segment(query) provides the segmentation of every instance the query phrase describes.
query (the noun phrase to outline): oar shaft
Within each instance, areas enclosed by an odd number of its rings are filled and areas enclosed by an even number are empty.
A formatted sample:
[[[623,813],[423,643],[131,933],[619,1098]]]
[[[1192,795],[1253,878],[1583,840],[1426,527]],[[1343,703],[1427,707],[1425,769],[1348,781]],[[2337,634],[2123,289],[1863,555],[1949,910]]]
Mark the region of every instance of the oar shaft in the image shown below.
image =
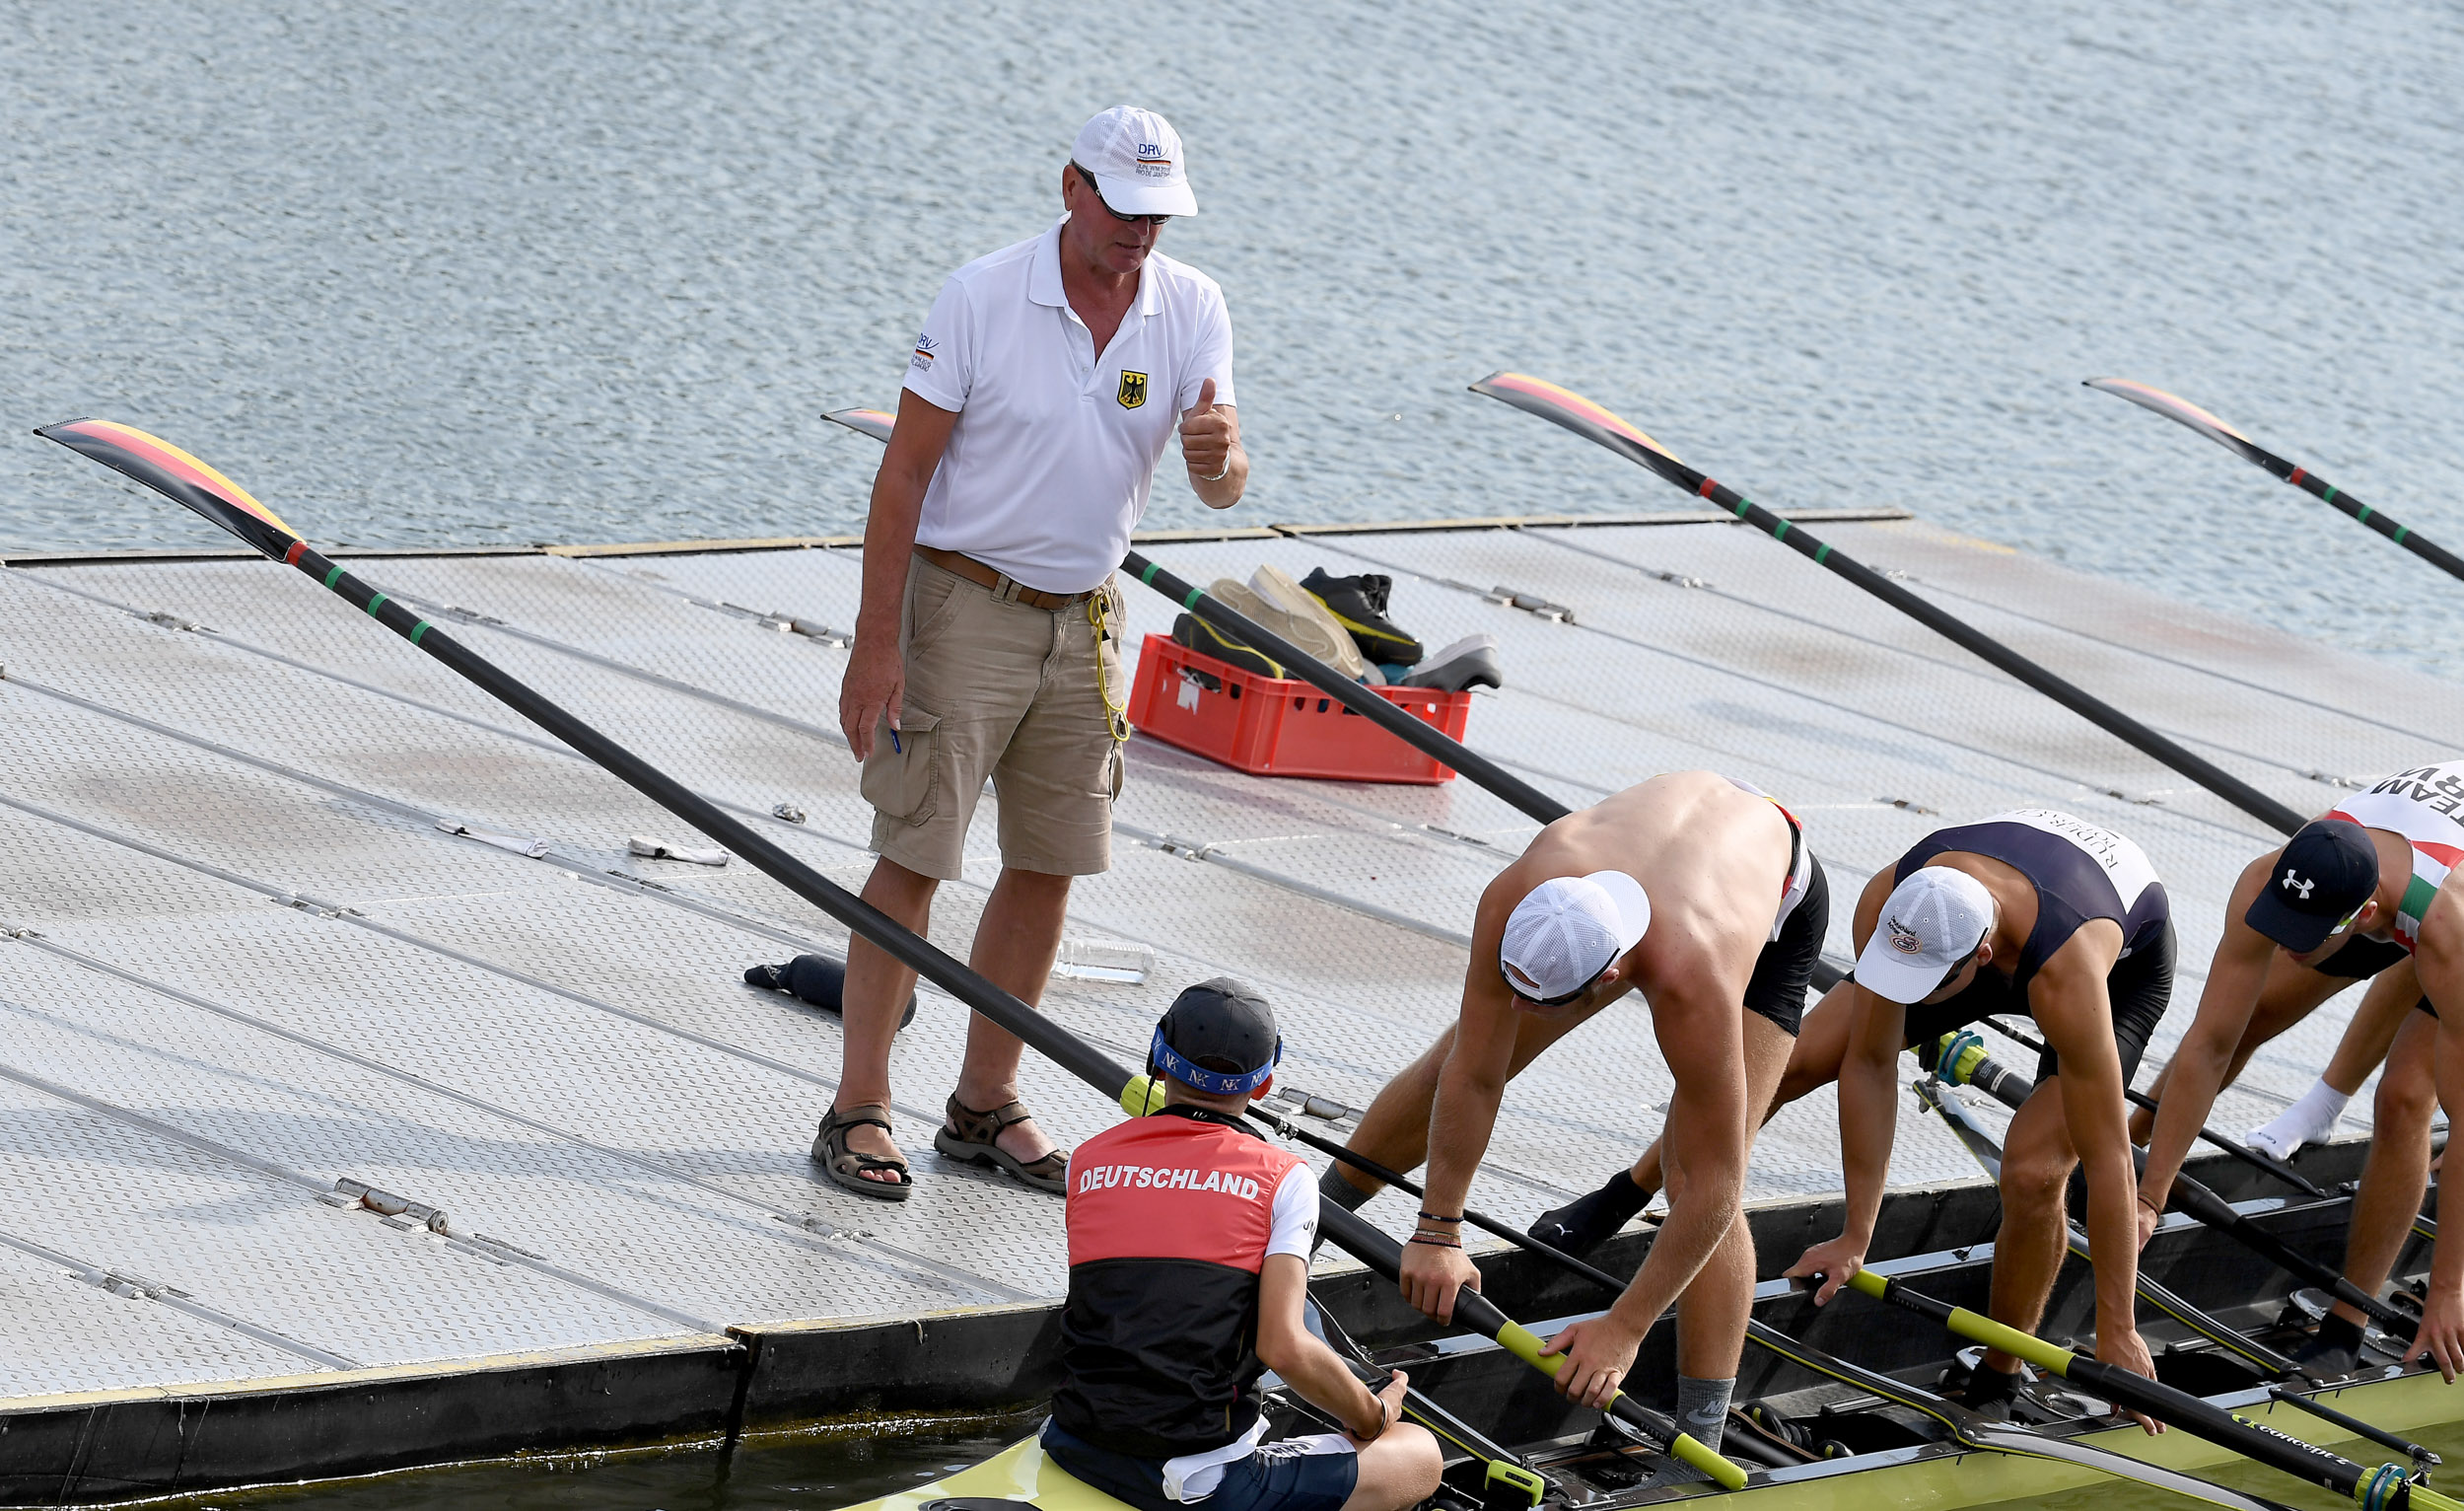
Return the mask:
[[[1134,549],[1124,556],[1123,569],[1188,612],[1219,626],[1243,643],[1269,655],[1348,708],[1446,765],[1544,826],[1572,810],[1487,758],[1219,601]]]
[[[2288,834],[2303,825],[2302,815],[2037,663],[1786,521],[1725,485],[1707,478],[1702,495],[1818,564],[1882,601],[2269,826]]]
[[[2233,1238],[2285,1271],[2330,1292],[2339,1300],[2352,1305],[2401,1336],[2412,1337],[2416,1321],[2358,1288],[2332,1267],[2294,1250],[2239,1212],[2215,1191],[2184,1173],[2175,1174],[2168,1204],[2203,1224]],[[1975,1084],[2014,1110],[2024,1101],[2032,1085],[2014,1073],[2005,1071],[1989,1056],[1979,1056],[1978,1064],[1993,1069],[1981,1072]],[[2133,1147],[2133,1162],[2144,1167],[2147,1151]]]
[[[1851,1277],[1848,1284],[1863,1293],[1936,1321],[1957,1335],[2006,1353],[2074,1382],[2112,1401],[2313,1483],[2325,1485],[2372,1510],[2400,1511],[2408,1503],[2448,1511],[2457,1503],[2411,1483],[2391,1465],[2374,1471],[2287,1434],[2243,1420],[2205,1401],[2118,1367],[2087,1358],[1975,1313],[1919,1293],[1868,1268]]]
[[[2206,1126],[2198,1130],[2199,1138],[2234,1157],[2314,1197],[2327,1198],[2331,1193],[2283,1162]],[[2015,1043],[2040,1054],[2048,1052],[2044,1043],[1995,1018],[1985,1020],[1997,1031]],[[2125,1096],[2135,1106],[2153,1114],[2160,1108],[2156,1100],[2126,1085]]]
[[[2301,827],[2302,816],[2233,775],[1885,577],[1730,488],[1681,462],[1660,447],[1634,439],[1641,434],[1602,410],[1585,414],[1568,406],[1589,402],[1521,375],[1500,373],[1472,385],[1473,390],[1523,408],[1626,456],[1671,483],[1713,503],[1913,618],[2266,824],[2288,834]]]

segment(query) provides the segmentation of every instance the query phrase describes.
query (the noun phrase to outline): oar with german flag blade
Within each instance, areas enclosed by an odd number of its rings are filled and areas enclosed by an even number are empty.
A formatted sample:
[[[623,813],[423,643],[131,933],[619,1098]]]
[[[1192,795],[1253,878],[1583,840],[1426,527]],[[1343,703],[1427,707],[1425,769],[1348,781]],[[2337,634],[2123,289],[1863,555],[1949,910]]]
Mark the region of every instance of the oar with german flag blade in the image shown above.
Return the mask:
[[[1501,371],[1470,385],[1472,391],[1501,400],[1562,426],[1635,462],[1687,492],[1710,501],[2005,672],[2269,826],[2290,835],[2304,824],[2301,815],[2066,680],[1686,464],[1642,430],[1579,394],[1528,375]]]
[[[2314,474],[2264,448],[2211,412],[2154,387],[2125,379],[2103,378],[2083,381],[2083,386],[2114,395],[2173,420],[2213,440],[2283,480],[2300,488],[2454,577],[2464,580],[2464,560],[2336,488]]]
[[[1135,1115],[1151,1111],[1148,1076],[1132,1074],[1097,1048],[809,867],[805,863],[317,551],[275,514],[215,469],[173,445],[126,425],[82,418],[40,428],[35,431],[182,504],[271,558],[289,563],[672,814],[945,990]],[[1725,1488],[1742,1487],[1746,1473],[1660,1414],[1620,1394],[1609,1411]],[[1456,1297],[1454,1320],[1553,1377],[1564,1359],[1540,1354],[1544,1340],[1468,1289]],[[1320,1217],[1326,1239],[1389,1280],[1399,1275],[1400,1245],[1356,1215],[1329,1205]]]
[[[1122,570],[1194,615],[1221,628],[1235,639],[1265,654],[1348,708],[1446,765],[1543,826],[1567,815],[1571,809],[1486,757],[1233,610],[1133,549],[1123,559]],[[887,444],[894,428],[895,415],[873,409],[841,409],[821,416]]]
[[[1846,1282],[1849,1288],[1937,1322],[1957,1336],[2009,1354],[2117,1404],[2164,1422],[2303,1480],[2348,1496],[2366,1511],[2463,1511],[2464,1504],[2413,1480],[2404,1469],[2391,1464],[2372,1469],[2280,1431],[2239,1416],[2195,1396],[2062,1347],[1973,1312],[1910,1289],[1906,1284],[1871,1269],[1861,1269]],[[1807,1276],[1808,1289],[1821,1277]]]

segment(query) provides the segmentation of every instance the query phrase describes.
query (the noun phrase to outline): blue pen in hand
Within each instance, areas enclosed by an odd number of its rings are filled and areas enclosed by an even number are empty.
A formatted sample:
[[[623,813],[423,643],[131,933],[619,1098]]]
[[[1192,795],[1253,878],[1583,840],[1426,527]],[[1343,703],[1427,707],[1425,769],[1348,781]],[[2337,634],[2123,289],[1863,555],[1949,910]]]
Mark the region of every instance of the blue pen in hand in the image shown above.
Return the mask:
[[[898,731],[894,728],[889,731],[894,753],[903,755],[903,748],[901,744]]]

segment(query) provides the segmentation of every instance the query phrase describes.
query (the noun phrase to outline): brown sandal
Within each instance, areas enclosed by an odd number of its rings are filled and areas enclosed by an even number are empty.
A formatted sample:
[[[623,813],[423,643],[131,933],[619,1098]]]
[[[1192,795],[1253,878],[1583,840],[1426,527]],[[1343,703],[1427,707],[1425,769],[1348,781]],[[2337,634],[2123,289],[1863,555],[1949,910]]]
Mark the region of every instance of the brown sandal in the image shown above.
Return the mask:
[[[810,1155],[812,1161],[823,1166],[826,1175],[836,1186],[874,1199],[900,1203],[908,1199],[915,1184],[907,1162],[902,1158],[876,1157],[847,1147],[846,1132],[856,1126],[878,1126],[886,1134],[893,1131],[886,1104],[862,1104],[841,1112],[833,1108],[822,1119]],[[867,1178],[868,1171],[893,1171],[897,1180],[886,1182]]]
[[[1000,1148],[995,1140],[1003,1129],[1031,1119],[1034,1114],[1021,1101],[1013,1101],[983,1113],[965,1108],[953,1094],[947,1102],[948,1124],[935,1132],[934,1147],[948,1157],[1005,1171],[1032,1188],[1054,1194],[1066,1194],[1068,1154],[1056,1148],[1033,1161],[1022,1162]]]

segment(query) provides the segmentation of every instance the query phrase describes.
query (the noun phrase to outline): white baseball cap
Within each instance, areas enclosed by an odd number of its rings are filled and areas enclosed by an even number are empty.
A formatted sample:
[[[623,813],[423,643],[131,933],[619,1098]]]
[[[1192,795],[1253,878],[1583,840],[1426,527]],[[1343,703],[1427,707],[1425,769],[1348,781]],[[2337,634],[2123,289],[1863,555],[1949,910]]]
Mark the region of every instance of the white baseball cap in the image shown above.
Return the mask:
[[[1914,1004],[1934,992],[1975,953],[1995,919],[1995,903],[1986,887],[1969,874],[1942,866],[1925,866],[1901,881],[1886,899],[1873,933],[1855,965],[1855,981],[1894,1003]]]
[[[1516,905],[1506,924],[1500,950],[1500,968],[1512,991],[1525,1000],[1555,1006],[1578,995],[1612,963],[1642,940],[1650,924],[1651,905],[1642,884],[1625,872],[1605,870],[1579,877],[1557,877],[1536,887]]]
[[[1084,124],[1073,145],[1072,160],[1093,177],[1104,204],[1125,215],[1161,214],[1174,216],[1194,216],[1198,207],[1188,182],[1181,140],[1171,125],[1155,111],[1123,106],[1102,111]]]

